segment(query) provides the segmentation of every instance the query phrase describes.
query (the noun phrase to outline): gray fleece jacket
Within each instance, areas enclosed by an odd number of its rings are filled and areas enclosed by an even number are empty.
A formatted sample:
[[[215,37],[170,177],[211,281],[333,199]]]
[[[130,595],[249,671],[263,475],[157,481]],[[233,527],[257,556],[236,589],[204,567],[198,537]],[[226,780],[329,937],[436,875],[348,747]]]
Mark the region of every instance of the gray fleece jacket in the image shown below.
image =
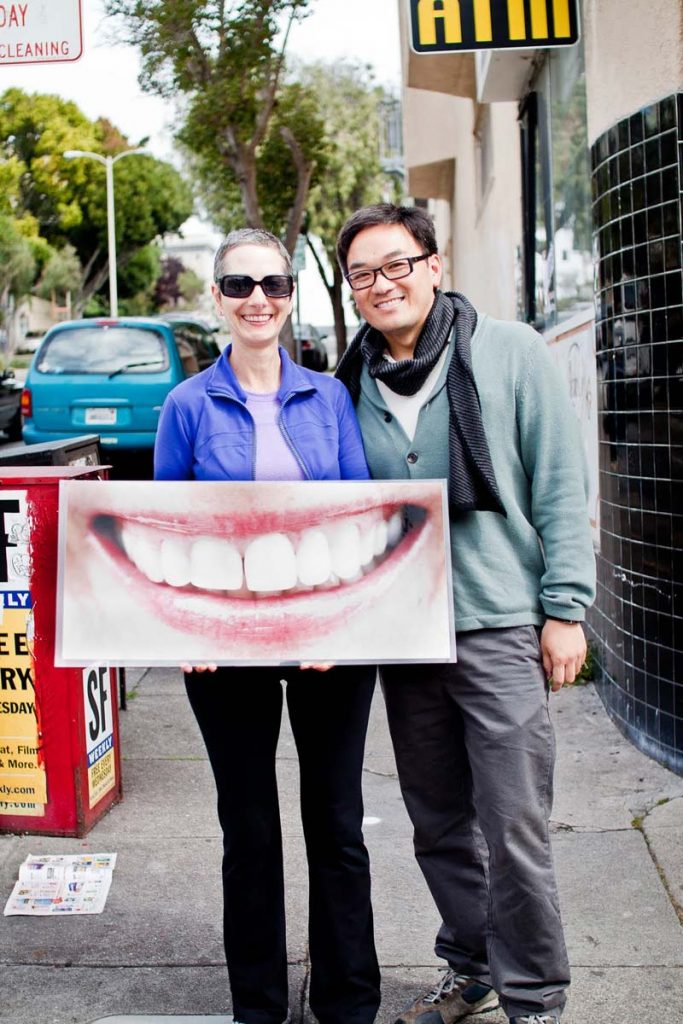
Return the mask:
[[[472,361],[491,458],[507,518],[493,512],[471,512],[452,519],[450,527],[456,631],[543,623],[546,616],[568,620],[582,620],[595,595],[595,565],[587,507],[587,478],[583,447],[566,386],[541,337],[529,326],[480,314],[471,344]],[[389,413],[376,384],[364,366],[357,412],[369,466],[373,478],[448,478],[448,403],[445,385],[448,359],[432,392],[420,412],[414,441],[410,441],[396,419]]]

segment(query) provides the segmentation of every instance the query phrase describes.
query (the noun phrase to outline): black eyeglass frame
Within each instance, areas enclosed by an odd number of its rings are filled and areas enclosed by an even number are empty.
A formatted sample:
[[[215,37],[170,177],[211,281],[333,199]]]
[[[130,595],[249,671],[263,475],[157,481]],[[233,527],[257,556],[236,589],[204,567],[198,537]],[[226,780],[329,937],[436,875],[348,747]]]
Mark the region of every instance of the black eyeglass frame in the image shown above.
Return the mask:
[[[413,274],[414,264],[429,258],[434,253],[425,253],[415,257],[402,256],[388,261],[380,267],[376,268],[361,269],[345,274],[345,278],[353,291],[366,290],[374,286],[378,274],[381,274],[385,279],[390,281],[403,279]],[[386,274],[384,268],[399,262],[406,262],[410,265],[407,273],[398,276],[390,277]],[[352,280],[355,275],[373,273],[373,279],[371,283],[358,287],[354,287]]]
[[[284,274],[265,275],[261,280],[255,280],[250,275],[228,274],[218,279],[216,283],[220,291],[225,297],[245,299],[250,297],[256,286],[260,286],[264,294],[270,298],[291,298],[294,291],[294,279],[292,275]],[[226,290],[226,282],[232,279],[251,284],[249,292],[232,293]],[[289,290],[285,293],[269,291],[269,283],[274,280],[278,282],[284,281],[288,283]]]

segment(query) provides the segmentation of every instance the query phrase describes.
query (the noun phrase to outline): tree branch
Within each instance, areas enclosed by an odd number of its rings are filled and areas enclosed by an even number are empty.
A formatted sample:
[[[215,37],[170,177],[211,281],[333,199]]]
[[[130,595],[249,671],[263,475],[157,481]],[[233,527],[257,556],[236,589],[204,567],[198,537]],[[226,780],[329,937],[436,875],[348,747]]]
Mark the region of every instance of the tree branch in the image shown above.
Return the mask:
[[[291,29],[295,16],[295,9],[291,8],[280,54],[275,59],[275,65],[268,84],[263,96],[263,102],[256,119],[255,128],[251,144],[252,152],[254,152],[264,139],[275,104],[276,96],[284,66],[285,54]]]
[[[308,247],[313,256],[321,278],[324,284],[330,298],[333,298],[333,285],[329,283],[327,276],[326,271],[314,246],[309,235],[307,233],[305,236]]]
[[[291,151],[293,160],[297,171],[297,187],[295,197],[289,212],[284,246],[293,254],[302,221],[314,166],[314,161],[307,160],[300,145],[289,127],[283,125],[279,131],[285,143]]]

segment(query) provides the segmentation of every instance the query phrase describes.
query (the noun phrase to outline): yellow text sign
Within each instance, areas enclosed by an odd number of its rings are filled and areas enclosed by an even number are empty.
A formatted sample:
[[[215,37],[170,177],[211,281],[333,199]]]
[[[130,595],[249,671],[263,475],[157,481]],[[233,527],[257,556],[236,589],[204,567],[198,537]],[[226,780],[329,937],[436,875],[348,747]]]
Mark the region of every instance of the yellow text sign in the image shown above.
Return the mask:
[[[579,38],[578,0],[409,0],[412,48],[419,53],[470,51],[481,49],[534,48],[574,45]]]
[[[27,641],[28,623],[31,612],[29,608],[11,609],[5,607],[0,624],[0,799],[3,805],[39,805],[47,802],[45,769],[40,752],[34,676],[35,667]]]

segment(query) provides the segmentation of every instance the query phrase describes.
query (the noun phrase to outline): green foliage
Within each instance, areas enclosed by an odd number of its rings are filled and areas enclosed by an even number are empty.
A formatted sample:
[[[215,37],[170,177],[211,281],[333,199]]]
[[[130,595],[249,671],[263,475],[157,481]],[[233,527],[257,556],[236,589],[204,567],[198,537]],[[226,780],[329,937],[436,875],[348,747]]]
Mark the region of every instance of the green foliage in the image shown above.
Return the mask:
[[[299,229],[320,139],[315,118],[307,118],[282,82],[284,48],[290,23],[304,16],[311,0],[241,0],[228,4],[221,0],[105,0],[105,12],[117,18],[123,38],[139,47],[143,61],[142,87],[165,96],[184,95],[186,115],[177,137],[193,155],[198,173],[215,199],[207,204],[213,210],[217,206],[220,187],[231,219],[241,207],[241,222],[253,226],[280,225],[287,245],[292,251]],[[278,192],[258,186],[266,172],[261,157],[262,148],[284,146],[289,150],[287,187]]]
[[[178,279],[181,300],[181,304],[187,308],[191,308],[204,290],[204,282],[193,270],[188,269],[181,272]]]
[[[128,140],[106,120],[90,122],[75,104],[55,96],[39,94],[29,95],[18,89],[10,89],[0,96],[0,182],[7,181],[9,192],[2,200],[26,235],[43,239],[33,247],[39,266],[48,262],[52,250],[60,250],[70,244],[84,269],[80,284],[81,302],[105,284],[107,276],[107,240],[105,167],[90,158],[66,160],[62,154],[71,148],[110,156],[129,148]],[[190,188],[170,165],[148,156],[137,156],[116,163],[114,171],[115,184],[117,253],[120,273],[124,274],[127,261],[159,235],[177,229],[193,210]]]
[[[28,293],[34,281],[36,265],[30,243],[16,228],[12,220],[6,216],[0,216],[0,316],[5,320],[8,301],[11,295],[16,301]]]
[[[62,249],[53,251],[45,264],[41,277],[36,289],[38,295],[48,300],[53,294],[63,299],[67,292],[76,292],[80,286],[82,278],[82,267],[76,251],[72,245],[67,244]]]
[[[291,150],[284,137],[289,130],[299,142],[303,158],[313,166],[311,185],[320,181],[325,171],[327,151],[324,122],[313,90],[295,82],[283,86],[265,138],[256,155],[255,162],[256,186],[263,226],[282,238],[286,233],[289,215],[296,200],[297,176]],[[245,215],[236,176],[229,168],[217,172],[215,160],[198,157],[193,164],[202,201],[213,222],[225,233],[245,225]]]
[[[397,197],[391,194],[394,188],[382,167],[381,158],[382,104],[391,98],[374,83],[370,69],[366,66],[348,62],[329,64],[319,62],[300,68],[299,76],[304,87],[315,95],[324,120],[325,138],[325,165],[309,195],[306,212],[306,232],[317,236],[322,242],[331,271],[325,270],[313,247],[309,245],[329,294],[333,309],[338,357],[342,355],[346,345],[346,326],[342,294],[343,278],[336,260],[336,239],[341,228],[350,215],[362,206]]]
[[[307,206],[308,230],[321,238],[329,257],[333,261],[337,234],[348,217],[361,206],[381,201],[387,185],[387,178],[382,169],[380,157],[380,107],[387,94],[373,82],[372,73],[368,67],[350,62],[325,63],[319,62],[300,68],[299,75],[302,83],[315,94],[324,120],[326,144],[326,160],[324,172],[311,192]]]

